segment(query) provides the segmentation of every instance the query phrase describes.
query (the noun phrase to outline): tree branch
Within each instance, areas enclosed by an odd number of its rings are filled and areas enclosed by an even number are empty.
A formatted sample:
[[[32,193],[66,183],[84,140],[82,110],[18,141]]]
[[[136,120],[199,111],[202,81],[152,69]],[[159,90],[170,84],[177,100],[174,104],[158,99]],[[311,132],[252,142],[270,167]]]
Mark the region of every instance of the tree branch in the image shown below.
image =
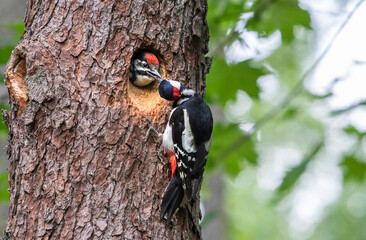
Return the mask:
[[[352,110],[360,106],[366,106],[366,100],[364,101],[362,101],[358,103],[353,104],[345,108],[332,111],[331,114],[333,116],[341,114]]]

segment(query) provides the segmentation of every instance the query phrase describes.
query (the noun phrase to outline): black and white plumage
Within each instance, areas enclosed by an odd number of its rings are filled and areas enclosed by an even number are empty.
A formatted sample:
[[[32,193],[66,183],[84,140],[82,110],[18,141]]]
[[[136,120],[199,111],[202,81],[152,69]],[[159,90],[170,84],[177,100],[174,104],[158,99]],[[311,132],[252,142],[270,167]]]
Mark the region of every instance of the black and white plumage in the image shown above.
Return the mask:
[[[213,122],[211,110],[201,97],[193,90],[185,87],[176,81],[168,80],[162,80],[159,87],[159,92],[160,96],[168,100],[173,100],[174,102],[168,123],[163,135],[163,145],[168,152],[174,152],[177,166],[175,170],[172,163],[173,176],[164,194],[161,207],[161,212],[160,217],[162,221],[166,215],[167,223],[170,223],[172,216],[180,205],[184,197],[189,201],[195,198],[200,188],[211,142],[212,134]]]

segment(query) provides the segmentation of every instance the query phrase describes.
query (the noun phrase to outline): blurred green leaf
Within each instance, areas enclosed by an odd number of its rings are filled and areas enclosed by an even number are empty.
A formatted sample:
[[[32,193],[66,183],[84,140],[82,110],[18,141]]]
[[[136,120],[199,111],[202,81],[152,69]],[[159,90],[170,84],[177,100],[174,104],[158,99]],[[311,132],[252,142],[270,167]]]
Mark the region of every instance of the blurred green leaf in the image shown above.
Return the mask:
[[[16,45],[19,41],[24,31],[24,22],[18,22],[14,23],[7,23],[2,25],[9,30],[14,32],[16,36],[15,37],[13,41],[13,43],[8,43],[7,45],[3,46],[0,47],[0,65],[5,64],[7,63],[10,57],[12,51],[15,47]],[[1,75],[0,77],[1,79]]]
[[[297,0],[257,0],[253,6],[251,10],[255,13],[254,17],[248,20],[247,27],[250,30],[256,31],[260,33],[265,36],[267,36],[271,34],[278,29],[281,31],[282,38],[285,42],[289,42],[294,39],[294,25],[300,25],[310,29],[310,17],[308,12],[300,8]]]
[[[9,186],[8,179],[8,172],[5,172],[0,174],[0,202],[8,202],[9,200],[9,194],[8,190]]]
[[[23,22],[18,22],[14,23],[11,23],[5,24],[5,27],[10,30],[14,31],[16,35],[16,41],[19,41],[20,40],[22,35],[23,35],[25,23]]]
[[[348,156],[344,156],[344,158],[340,165],[342,166],[344,178],[347,180],[351,180],[362,181],[365,179],[366,169],[366,163],[358,159],[356,156],[352,155],[346,155]]]
[[[286,174],[282,181],[281,185],[277,188],[276,193],[275,202],[276,202],[282,199],[293,187],[300,177],[305,171],[306,170],[309,163],[313,160],[315,156],[323,146],[324,142],[320,142],[307,156],[305,156],[303,160],[296,166],[286,173]]]
[[[5,75],[1,72],[0,73],[0,84],[4,84]]]
[[[12,52],[12,50],[15,48],[12,46],[4,46],[6,47],[1,47],[0,50],[0,64],[6,64],[8,61]]]
[[[298,83],[300,74],[300,67],[299,60],[296,54],[296,44],[282,44],[279,48],[274,51],[271,56],[268,57],[267,60],[270,65],[278,75],[282,83],[284,83],[291,88],[295,86]]]
[[[233,145],[237,142],[237,139],[244,137],[243,132],[239,129],[237,125],[231,124],[227,126],[223,126],[222,124],[215,124],[213,132],[213,139],[210,151],[210,155],[209,159],[207,163],[207,169],[212,169],[221,163],[223,165],[226,172],[230,175],[235,176],[244,168],[244,160],[256,165],[258,155],[255,150],[255,146],[250,137],[246,140],[244,144],[241,144],[238,146]]]
[[[251,97],[258,98],[259,91],[259,87],[257,85],[257,78],[266,73],[262,70],[251,67],[249,61],[242,62],[237,64],[228,65],[223,58],[217,57],[213,61],[210,73],[207,76],[207,83],[206,100],[209,102],[213,102],[217,101],[223,106],[225,106],[226,102],[231,99],[235,99],[236,94],[238,89],[241,89],[247,93]]]
[[[285,112],[284,111],[283,118],[288,119],[294,119],[298,112],[298,109],[294,107],[292,107],[288,108]]]
[[[343,131],[350,135],[354,135],[356,136],[360,139],[364,137],[365,135],[366,137],[366,132],[362,132],[358,131],[355,127],[351,126],[349,126],[345,128],[344,127]]]

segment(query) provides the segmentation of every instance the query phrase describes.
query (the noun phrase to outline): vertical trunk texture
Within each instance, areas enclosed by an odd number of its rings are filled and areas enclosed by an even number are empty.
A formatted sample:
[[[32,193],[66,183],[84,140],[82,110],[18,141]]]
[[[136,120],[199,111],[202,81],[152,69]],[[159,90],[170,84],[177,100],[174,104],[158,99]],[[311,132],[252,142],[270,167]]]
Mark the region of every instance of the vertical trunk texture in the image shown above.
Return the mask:
[[[11,110],[3,113],[9,128],[9,158],[10,206],[7,227],[4,234],[6,239],[201,239],[201,230],[198,224],[200,213],[197,203],[182,209],[178,212],[171,227],[159,221],[161,197],[170,179],[170,165],[161,148],[161,140],[153,135],[145,137],[147,126],[143,116],[147,116],[159,131],[163,131],[172,104],[160,99],[157,91],[158,83],[144,88],[134,87],[128,79],[131,56],[139,49],[150,49],[160,57],[162,77],[178,80],[203,94],[206,75],[211,61],[205,57],[209,35],[206,20],[207,0],[92,0],[28,0],[25,21],[25,32],[20,43],[13,52],[6,70],[6,83],[9,91]]]

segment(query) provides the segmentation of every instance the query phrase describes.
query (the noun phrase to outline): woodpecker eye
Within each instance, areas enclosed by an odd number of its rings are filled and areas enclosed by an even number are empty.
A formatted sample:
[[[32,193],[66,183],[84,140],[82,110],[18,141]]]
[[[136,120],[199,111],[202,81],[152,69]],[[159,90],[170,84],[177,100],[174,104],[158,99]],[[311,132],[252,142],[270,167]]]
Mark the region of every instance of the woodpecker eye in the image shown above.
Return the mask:
[[[130,74],[130,82],[134,85],[138,87],[144,87],[149,85],[154,86],[156,85],[152,83],[156,80],[161,82],[161,76],[160,74],[164,71],[159,70],[160,64],[157,56],[151,52],[146,50],[140,49],[134,53],[131,59]]]

